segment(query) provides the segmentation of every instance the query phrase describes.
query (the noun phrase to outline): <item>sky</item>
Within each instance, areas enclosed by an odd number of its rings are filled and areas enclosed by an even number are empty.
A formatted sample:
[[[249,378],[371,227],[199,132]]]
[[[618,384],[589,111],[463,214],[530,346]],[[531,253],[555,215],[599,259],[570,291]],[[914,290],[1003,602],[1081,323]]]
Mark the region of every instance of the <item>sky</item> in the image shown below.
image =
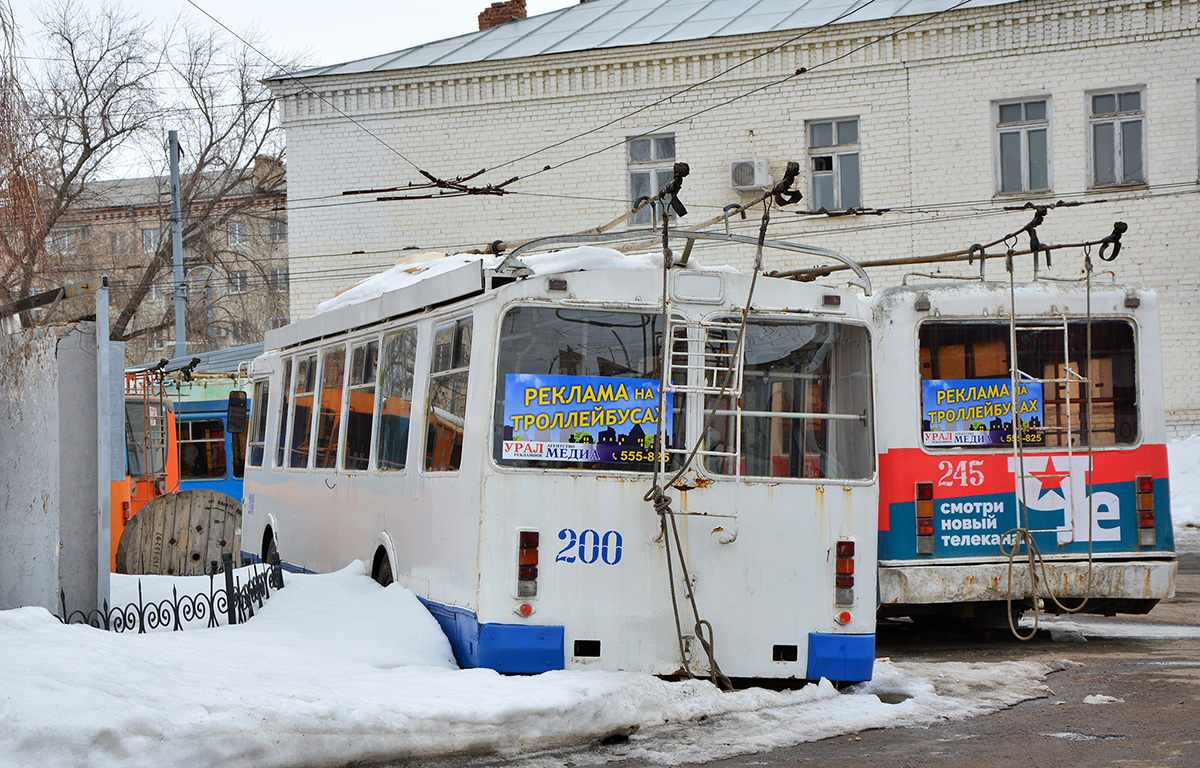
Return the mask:
[[[1066,663],[992,661],[973,663],[876,660],[872,681],[838,692],[826,682],[782,693],[753,688],[724,694],[707,681],[668,682],[636,672],[557,671],[534,676],[502,676],[490,670],[457,670],[446,638],[413,594],[398,584],[380,588],[359,561],[331,575],[286,575],[287,588],[275,592],[254,618],[240,626],[135,635],[110,633],[79,625],[63,626],[41,607],[0,611],[0,765],[10,768],[136,768],[186,764],[190,768],[320,768],[352,762],[402,762],[466,754],[506,756],[529,768],[556,768],[564,763],[563,747],[583,747],[585,754],[571,756],[576,765],[632,758],[663,766],[722,759],[873,728],[920,726],[987,714],[1035,697],[1064,700],[1045,685],[1046,676]],[[1195,546],[1200,518],[1200,435],[1168,445],[1175,529]],[[1087,617],[1041,618],[1053,635],[1135,638],[1148,644],[1200,633],[1200,628]],[[146,601],[208,590],[207,577],[140,577]],[[113,576],[114,603],[136,600],[139,577]],[[1099,679],[1081,698],[1086,705],[1104,706],[1118,701]],[[618,733],[628,740],[602,747],[598,740]]]
[[[436,40],[477,31],[477,16],[492,0],[323,0],[194,0],[195,6],[186,0],[120,0],[121,5],[166,24],[178,17],[205,27],[216,26],[213,17],[240,35],[256,26],[272,50],[293,54],[307,54],[306,61],[313,66],[344,62],[395,51]],[[528,15],[532,16],[572,5],[576,0],[527,0]],[[19,23],[26,27],[33,21],[32,10],[42,2],[33,0],[13,0],[13,6]],[[102,0],[75,0],[90,5]]]

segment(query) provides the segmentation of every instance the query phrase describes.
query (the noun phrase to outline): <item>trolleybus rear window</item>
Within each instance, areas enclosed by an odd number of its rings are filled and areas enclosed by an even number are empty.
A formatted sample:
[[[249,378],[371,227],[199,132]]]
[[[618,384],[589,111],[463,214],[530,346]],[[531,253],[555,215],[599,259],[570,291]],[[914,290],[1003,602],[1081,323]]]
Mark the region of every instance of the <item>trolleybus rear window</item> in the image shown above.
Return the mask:
[[[1016,409],[1026,446],[1065,447],[1071,434],[1071,444],[1100,446],[1130,444],[1138,439],[1138,418],[1134,330],[1130,322],[1118,320],[1091,321],[1091,351],[1088,355],[1088,324],[1083,321],[1067,323],[1065,338],[1062,322],[1016,328],[1019,375]],[[1011,447],[1014,403],[1009,366],[1010,333],[1008,323],[928,322],[919,327],[923,445],[934,447],[961,445]],[[1087,397],[1091,393],[1090,416]]]
[[[740,440],[736,428],[737,415],[728,397],[708,396],[705,409],[716,410],[706,441],[706,467],[714,473],[755,477],[867,479],[873,475],[874,463],[870,407],[871,399],[870,346],[868,331],[864,327],[816,321],[749,321],[745,337]],[[716,356],[732,340],[735,331],[711,334],[707,352]]]
[[[656,314],[527,306],[511,308],[502,319],[498,354],[493,457],[500,465],[523,467],[651,471],[654,465],[660,406],[662,318]],[[665,448],[681,446],[684,427],[683,396],[664,396],[669,415]]]

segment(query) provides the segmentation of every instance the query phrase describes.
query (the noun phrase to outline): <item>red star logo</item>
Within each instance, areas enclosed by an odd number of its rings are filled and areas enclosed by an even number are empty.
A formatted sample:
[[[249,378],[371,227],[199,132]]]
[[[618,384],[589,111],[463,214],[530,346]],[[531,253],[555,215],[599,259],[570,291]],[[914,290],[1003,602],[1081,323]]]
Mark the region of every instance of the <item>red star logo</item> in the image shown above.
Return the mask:
[[[1048,457],[1046,468],[1041,472],[1030,472],[1029,475],[1040,481],[1041,485],[1039,496],[1040,498],[1049,492],[1056,492],[1065,498],[1061,488],[1063,480],[1070,476],[1070,472],[1064,472],[1056,471],[1053,462],[1053,457]]]

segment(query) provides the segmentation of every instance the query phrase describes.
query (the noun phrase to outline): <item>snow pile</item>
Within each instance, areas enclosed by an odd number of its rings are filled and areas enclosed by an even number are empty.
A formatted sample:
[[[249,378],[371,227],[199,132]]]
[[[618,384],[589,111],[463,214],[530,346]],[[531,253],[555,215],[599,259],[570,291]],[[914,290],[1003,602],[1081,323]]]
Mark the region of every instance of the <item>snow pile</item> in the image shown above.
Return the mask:
[[[1200,435],[1194,435],[1182,440],[1168,443],[1168,458],[1172,521],[1177,530],[1184,527],[1200,528]]]
[[[464,753],[513,755],[592,742],[613,734],[634,734],[612,752],[668,764],[752,752],[865,728],[921,724],[985,713],[1046,692],[1041,682],[1052,667],[1032,663],[920,664],[877,662],[875,681],[840,695],[827,683],[784,693],[753,689],[724,695],[706,681],[671,683],[636,673],[556,672],[527,677],[503,677],[490,670],[456,670],[445,636],[414,596],[397,584],[381,589],[358,563],[337,573],[317,576],[289,575],[287,588],[274,594],[254,619],[240,626],[123,636],[82,626],[64,626],[39,607],[0,612],[0,765],[9,766],[323,766],[365,761],[423,759]],[[207,579],[148,580],[142,598],[152,600],[175,581],[207,592]],[[899,704],[884,704],[881,694],[905,699]]]

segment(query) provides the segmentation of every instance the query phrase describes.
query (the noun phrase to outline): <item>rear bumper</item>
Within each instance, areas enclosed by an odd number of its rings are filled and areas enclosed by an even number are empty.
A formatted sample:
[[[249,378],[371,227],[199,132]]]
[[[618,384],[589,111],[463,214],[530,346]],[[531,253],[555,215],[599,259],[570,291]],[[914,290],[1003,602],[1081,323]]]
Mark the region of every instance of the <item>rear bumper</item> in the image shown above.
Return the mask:
[[[1011,588],[1008,563],[964,564],[880,564],[878,571],[880,605],[885,606],[998,601],[1054,596],[1077,598],[1088,597],[1121,600],[1160,600],[1174,595],[1177,562],[1174,558],[1165,560],[1142,560],[1117,562],[1093,561],[1090,574],[1088,562],[1045,562],[1046,584],[1039,567],[1037,596],[1033,592],[1027,563],[1019,560],[1012,565]]]
[[[806,679],[812,680],[826,679],[837,682],[863,682],[871,679],[874,664],[875,634],[860,635],[809,633]]]

